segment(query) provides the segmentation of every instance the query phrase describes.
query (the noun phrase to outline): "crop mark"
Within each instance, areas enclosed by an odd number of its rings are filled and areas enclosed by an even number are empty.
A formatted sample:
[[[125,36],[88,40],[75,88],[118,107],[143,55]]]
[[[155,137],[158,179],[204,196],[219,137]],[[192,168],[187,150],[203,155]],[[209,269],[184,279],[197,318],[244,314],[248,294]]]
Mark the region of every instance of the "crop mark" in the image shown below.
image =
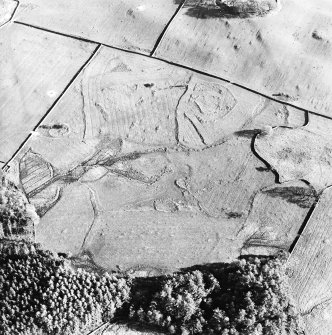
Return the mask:
[[[257,190],[259,191],[253,192],[255,193],[251,195],[249,201],[249,209],[248,207],[246,218],[248,218],[254,207],[254,203],[255,199],[261,191],[262,190]],[[236,234],[236,236],[238,236],[246,230],[249,225],[247,223],[247,219],[242,225],[241,227]]]
[[[56,193],[54,197],[50,202],[43,205],[38,208],[36,208],[37,214],[41,217],[43,216],[50,210],[61,200],[63,193],[63,189],[62,187],[58,187],[56,190]]]
[[[189,83],[192,77],[193,76],[191,76],[188,81],[186,85],[182,87],[185,87],[185,90],[179,98],[175,109],[175,137],[177,145],[179,145],[180,141],[179,140],[179,129],[178,112],[178,108],[181,100],[187,92],[189,88]]]
[[[105,121],[107,122],[108,121],[108,117],[107,113],[104,108],[100,103],[96,102],[95,105],[97,109],[100,113],[102,117],[104,120]]]
[[[275,243],[279,241],[273,241],[274,243],[269,242],[271,241],[265,240],[253,239],[250,237],[245,241],[240,249],[240,253],[242,254],[242,252],[249,248],[253,247],[254,248],[266,248],[275,249],[276,251],[285,250],[287,249],[287,246],[281,243],[284,243],[282,240],[280,244],[277,243]]]
[[[19,177],[24,190],[28,195],[46,182],[53,179],[54,175],[54,171],[52,165],[47,162],[43,157],[35,153],[30,149],[29,149],[19,162]]]
[[[83,79],[81,82],[81,89],[80,93],[82,98],[82,111],[83,129],[82,140],[83,144],[85,141],[86,133],[87,123],[86,125],[87,120],[86,122],[85,104],[85,98],[83,90]]]
[[[166,165],[160,172],[159,174],[154,175],[150,177],[145,176],[144,173],[141,172],[134,169],[130,168],[126,171],[119,169],[109,169],[109,172],[111,172],[118,176],[120,176],[130,180],[134,180],[142,183],[147,185],[151,185],[155,183],[160,180],[163,176],[170,172],[170,170]]]
[[[305,316],[310,314],[317,309],[321,308],[319,307],[323,307],[323,308],[331,304],[332,298],[326,298],[326,299],[316,304],[309,309],[308,309],[301,313],[301,316]]]
[[[315,304],[315,305],[308,309],[302,312],[301,315],[302,317],[310,314],[317,309],[321,308],[319,307],[323,307],[323,308],[330,304],[331,304],[332,298],[332,297],[328,298],[327,298],[320,302]]]
[[[24,155],[19,164],[20,168],[19,177],[27,198],[31,198],[37,195],[56,182],[61,182],[65,184],[69,184],[74,182],[85,183],[79,180],[90,169],[98,166],[107,168],[109,170],[99,178],[103,178],[108,173],[113,173],[118,176],[137,181],[150,185],[157,181],[170,171],[166,165],[157,175],[155,175],[148,177],[138,171],[131,169],[128,171],[122,171],[118,169],[112,169],[112,166],[118,162],[123,162],[135,160],[147,154],[159,152],[165,152],[167,148],[158,148],[153,150],[149,150],[144,152],[135,152],[121,156],[103,157],[100,161],[99,158],[100,152],[105,153],[100,150],[89,159],[84,161],[65,173],[60,174],[55,172],[52,165],[48,162],[40,155],[31,151],[31,149]],[[61,199],[62,191],[62,186],[54,200],[51,202],[51,206],[41,206],[41,212],[43,215],[57,203]],[[106,154],[110,154],[107,150]],[[92,198],[92,201],[96,198]]]
[[[208,145],[207,144],[205,141],[203,136],[196,125],[195,124],[193,120],[185,113],[184,114],[185,119],[187,119],[193,127],[198,135],[201,141],[204,145]]]
[[[292,96],[286,93],[280,92],[281,93],[272,94],[273,97],[277,97],[282,101],[297,101],[299,98],[295,96]]]
[[[221,241],[222,240],[220,235],[219,232],[216,232],[216,239],[214,244],[210,250],[208,251],[205,257],[208,258],[208,256],[210,256],[217,248]]]
[[[93,212],[93,219],[88,230],[87,231],[84,237],[81,248],[83,250],[88,236],[92,229],[99,216],[100,211],[98,208],[98,203],[95,194],[96,193],[92,190],[93,189],[86,184],[79,183],[89,189],[89,197]]]

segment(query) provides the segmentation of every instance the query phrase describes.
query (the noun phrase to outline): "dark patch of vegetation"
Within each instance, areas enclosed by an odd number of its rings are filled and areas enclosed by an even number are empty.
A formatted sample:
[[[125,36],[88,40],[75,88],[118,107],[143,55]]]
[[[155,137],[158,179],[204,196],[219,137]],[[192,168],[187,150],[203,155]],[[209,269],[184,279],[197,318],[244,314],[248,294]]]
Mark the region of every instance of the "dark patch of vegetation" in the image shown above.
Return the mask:
[[[65,125],[60,123],[56,123],[52,125],[40,125],[39,128],[46,129],[57,129],[57,130],[65,128],[65,129],[69,127]]]
[[[270,168],[266,167],[257,167],[256,170],[260,172],[269,172],[272,170]]]
[[[226,214],[228,218],[241,218],[243,215],[243,213],[233,212],[227,212],[224,214]]]
[[[262,130],[260,129],[249,129],[247,130],[242,130],[234,132],[234,135],[240,137],[248,138],[252,138],[258,134],[261,134]]]
[[[144,86],[148,88],[150,88],[154,86],[154,84],[152,83],[145,83]]]
[[[322,40],[322,38],[320,34],[315,30],[314,32],[313,30],[312,37],[317,40]]]
[[[278,187],[271,189],[262,191],[272,197],[279,197],[285,199],[287,202],[295,204],[302,208],[310,208],[317,199],[317,195],[316,191],[312,188],[308,188],[292,186],[287,187]]]

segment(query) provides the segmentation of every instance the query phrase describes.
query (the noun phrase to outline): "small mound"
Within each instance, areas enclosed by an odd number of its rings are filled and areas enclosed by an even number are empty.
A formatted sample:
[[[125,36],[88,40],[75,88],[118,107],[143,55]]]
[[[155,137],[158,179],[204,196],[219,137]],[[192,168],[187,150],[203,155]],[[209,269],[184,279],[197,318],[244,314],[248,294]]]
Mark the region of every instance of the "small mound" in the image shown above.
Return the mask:
[[[70,133],[70,129],[68,125],[60,123],[54,123],[56,124],[48,125],[43,125],[39,126],[38,131],[40,133],[45,136],[53,137],[56,138],[60,138],[66,136]]]

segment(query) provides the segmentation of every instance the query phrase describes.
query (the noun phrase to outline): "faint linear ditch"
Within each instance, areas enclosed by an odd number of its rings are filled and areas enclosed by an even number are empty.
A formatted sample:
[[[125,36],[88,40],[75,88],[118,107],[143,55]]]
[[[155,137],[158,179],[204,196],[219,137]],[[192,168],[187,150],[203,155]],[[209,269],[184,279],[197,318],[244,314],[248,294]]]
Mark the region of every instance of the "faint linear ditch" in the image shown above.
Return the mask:
[[[187,93],[189,88],[189,84],[191,80],[192,76],[191,75],[189,79],[186,84],[185,86],[184,84],[185,89],[184,91],[179,98],[175,108],[175,120],[174,118],[175,126],[175,134],[176,144],[179,145],[180,145],[179,132],[179,125],[178,114],[178,110],[180,103],[182,99],[186,94]]]
[[[309,315],[316,310],[321,308],[325,308],[329,305],[331,304],[332,298],[327,298],[322,301],[316,304],[309,309],[306,310],[301,313],[301,315],[302,317],[308,315]]]
[[[83,79],[81,82],[81,90],[80,92],[82,100],[82,109],[81,107],[82,113],[83,127],[82,142],[86,141],[85,140],[87,126],[86,121],[85,104],[85,98],[83,88]],[[83,72],[82,73],[83,75]]]
[[[184,118],[187,119],[192,126],[195,130],[199,137],[202,143],[202,144],[207,145],[203,136],[194,122],[185,112],[184,114]]]

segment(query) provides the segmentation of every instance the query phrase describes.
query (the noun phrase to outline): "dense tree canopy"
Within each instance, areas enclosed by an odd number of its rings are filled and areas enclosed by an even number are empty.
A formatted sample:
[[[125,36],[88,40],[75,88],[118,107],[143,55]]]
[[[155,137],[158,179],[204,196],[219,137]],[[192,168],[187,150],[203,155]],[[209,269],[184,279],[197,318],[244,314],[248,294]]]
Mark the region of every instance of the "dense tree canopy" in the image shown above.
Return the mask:
[[[42,250],[38,245],[24,242],[7,242],[0,243],[0,334],[82,334],[86,330],[103,322],[111,321],[117,313],[125,321],[132,320],[159,327],[173,334],[270,335],[302,334],[298,317],[291,302],[285,277],[283,261],[280,257],[251,257],[229,264],[220,264],[213,267],[185,271],[162,277],[133,279],[106,274],[100,275],[82,270],[73,270],[70,266],[70,262],[47,251]]]
[[[23,243],[4,243],[1,248],[0,263],[0,334],[7,334],[73,334],[81,334],[83,330],[106,321],[110,321],[123,303],[129,299],[130,291],[127,280],[106,274],[101,276],[81,270],[75,271],[71,269],[64,258],[54,256],[49,252],[44,251],[35,245]]]
[[[154,293],[145,299],[134,291],[130,313],[130,318],[142,322],[162,327],[172,333],[187,335],[192,334],[252,335],[303,334],[298,316],[290,299],[289,290],[286,279],[283,256],[277,257],[252,257],[244,258],[231,264],[221,264],[202,271],[198,270],[175,274],[162,280],[160,286],[154,288]]]
[[[21,239],[31,240],[33,236],[33,228],[39,219],[35,211],[34,206],[29,203],[22,191],[16,187],[14,183],[3,177],[1,177],[0,184],[0,238]]]

